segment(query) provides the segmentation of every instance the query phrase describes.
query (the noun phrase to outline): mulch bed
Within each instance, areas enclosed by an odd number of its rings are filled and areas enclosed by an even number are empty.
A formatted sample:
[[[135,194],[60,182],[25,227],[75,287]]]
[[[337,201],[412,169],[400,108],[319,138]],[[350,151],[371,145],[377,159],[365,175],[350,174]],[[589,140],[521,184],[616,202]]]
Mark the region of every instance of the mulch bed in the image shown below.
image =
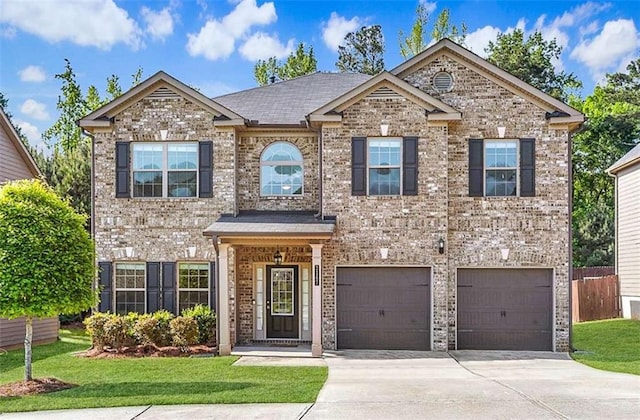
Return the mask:
[[[201,355],[213,355],[216,348],[204,345],[196,345],[185,348],[175,347],[176,346],[159,347],[152,345],[138,345],[136,346],[124,347],[120,349],[106,348],[102,351],[96,348],[93,348],[84,352],[75,353],[77,357],[100,358],[115,358],[150,357],[187,357]]]
[[[15,397],[39,394],[53,392],[75,387],[78,385],[64,382],[54,378],[42,378],[29,381],[19,381],[6,384],[0,386],[0,397]]]

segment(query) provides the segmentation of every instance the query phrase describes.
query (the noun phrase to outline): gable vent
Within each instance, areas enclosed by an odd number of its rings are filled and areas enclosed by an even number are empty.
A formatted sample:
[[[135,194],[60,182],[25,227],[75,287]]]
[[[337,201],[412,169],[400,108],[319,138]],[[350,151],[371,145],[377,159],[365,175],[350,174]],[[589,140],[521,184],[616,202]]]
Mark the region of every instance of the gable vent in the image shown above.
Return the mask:
[[[391,99],[389,98],[395,99],[402,98],[402,96],[388,87],[381,87],[373,92],[367,96],[367,98],[374,99]]]
[[[453,80],[452,75],[446,72],[438,72],[433,78],[433,86],[435,90],[441,93],[447,92],[451,90],[453,86]]]
[[[161,87],[149,95],[148,96],[149,98],[158,99],[176,99],[180,98],[180,95],[179,95],[173,91],[166,87]]]

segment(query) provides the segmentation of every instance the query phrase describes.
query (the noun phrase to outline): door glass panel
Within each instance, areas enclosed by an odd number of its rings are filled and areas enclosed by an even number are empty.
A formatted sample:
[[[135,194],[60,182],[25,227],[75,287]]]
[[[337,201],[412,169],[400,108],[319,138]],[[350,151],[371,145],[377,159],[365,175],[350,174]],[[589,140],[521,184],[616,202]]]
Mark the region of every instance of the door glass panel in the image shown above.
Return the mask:
[[[275,268],[271,270],[271,315],[294,315],[294,273],[292,268],[285,268],[277,269]]]

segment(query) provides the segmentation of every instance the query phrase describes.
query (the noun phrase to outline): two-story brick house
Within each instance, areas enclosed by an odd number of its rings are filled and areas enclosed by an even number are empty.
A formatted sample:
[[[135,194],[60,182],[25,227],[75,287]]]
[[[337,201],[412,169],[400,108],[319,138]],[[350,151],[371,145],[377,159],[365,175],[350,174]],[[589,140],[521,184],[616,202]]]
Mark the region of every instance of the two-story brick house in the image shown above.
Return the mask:
[[[207,303],[217,308],[219,352],[227,355],[234,345],[256,342],[311,343],[314,356],[326,349],[359,348],[446,350],[451,348],[565,350],[569,347],[570,189],[570,134],[582,124],[583,116],[563,103],[526,84],[449,40],[443,40],[391,71],[374,76],[321,73],[210,99],[161,71],[80,122],[94,143],[95,235],[102,292],[101,310],[150,312],[162,307],[175,312],[196,303]]]

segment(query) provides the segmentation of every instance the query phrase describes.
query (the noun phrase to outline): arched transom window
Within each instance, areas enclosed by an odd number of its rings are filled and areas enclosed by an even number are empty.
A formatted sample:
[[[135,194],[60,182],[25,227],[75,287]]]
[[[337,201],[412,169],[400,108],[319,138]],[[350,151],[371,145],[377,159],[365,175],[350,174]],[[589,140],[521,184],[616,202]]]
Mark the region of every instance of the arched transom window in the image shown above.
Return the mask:
[[[302,195],[303,191],[303,160],[302,155],[298,148],[291,143],[283,142],[277,142],[268,146],[262,153],[260,164],[260,187],[262,196],[289,196]]]

